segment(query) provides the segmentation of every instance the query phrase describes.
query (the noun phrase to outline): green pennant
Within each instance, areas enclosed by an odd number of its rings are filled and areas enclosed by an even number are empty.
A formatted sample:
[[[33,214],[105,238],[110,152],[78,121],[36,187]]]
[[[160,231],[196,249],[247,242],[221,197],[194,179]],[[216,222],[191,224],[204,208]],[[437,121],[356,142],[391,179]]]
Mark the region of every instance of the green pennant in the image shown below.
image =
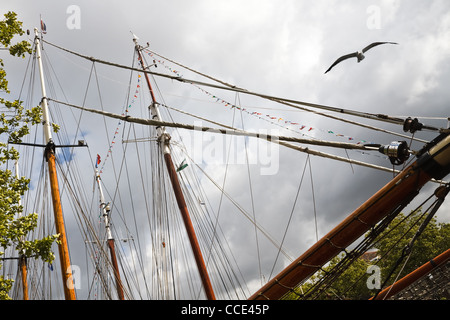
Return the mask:
[[[179,167],[178,167],[176,171],[178,172],[186,168],[188,165],[189,164],[185,163],[185,160],[183,160]]]

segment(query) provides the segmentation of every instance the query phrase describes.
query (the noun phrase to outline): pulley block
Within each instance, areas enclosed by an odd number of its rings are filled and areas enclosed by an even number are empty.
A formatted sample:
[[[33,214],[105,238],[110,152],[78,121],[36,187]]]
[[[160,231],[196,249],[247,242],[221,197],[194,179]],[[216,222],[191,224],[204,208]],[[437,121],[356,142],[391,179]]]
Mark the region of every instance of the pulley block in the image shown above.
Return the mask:
[[[414,132],[422,130],[423,126],[423,124],[419,122],[417,118],[411,119],[413,118],[409,117],[404,121],[403,128],[404,132],[409,132],[414,133]]]

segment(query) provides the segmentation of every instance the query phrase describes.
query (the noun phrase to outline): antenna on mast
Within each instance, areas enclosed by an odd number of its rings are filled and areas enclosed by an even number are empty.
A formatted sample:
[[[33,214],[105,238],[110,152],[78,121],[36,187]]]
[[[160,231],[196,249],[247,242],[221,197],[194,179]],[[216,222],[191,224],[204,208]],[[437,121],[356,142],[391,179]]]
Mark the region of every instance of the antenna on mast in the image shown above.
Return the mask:
[[[139,38],[131,31],[130,32],[133,36],[133,40],[136,44],[136,42]]]

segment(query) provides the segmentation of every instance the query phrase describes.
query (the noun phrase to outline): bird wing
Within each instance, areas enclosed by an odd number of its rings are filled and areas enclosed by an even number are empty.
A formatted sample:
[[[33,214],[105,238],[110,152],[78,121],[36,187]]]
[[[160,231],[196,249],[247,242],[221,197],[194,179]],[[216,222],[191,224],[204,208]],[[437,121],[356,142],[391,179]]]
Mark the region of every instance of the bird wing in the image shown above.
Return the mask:
[[[384,44],[397,44],[399,43],[391,42],[375,42],[371,44],[364,48],[362,51],[364,53],[370,49],[376,46]]]
[[[358,52],[356,52],[342,56],[335,61],[328,69],[325,73],[329,72],[334,66],[343,61],[350,58],[357,57]]]

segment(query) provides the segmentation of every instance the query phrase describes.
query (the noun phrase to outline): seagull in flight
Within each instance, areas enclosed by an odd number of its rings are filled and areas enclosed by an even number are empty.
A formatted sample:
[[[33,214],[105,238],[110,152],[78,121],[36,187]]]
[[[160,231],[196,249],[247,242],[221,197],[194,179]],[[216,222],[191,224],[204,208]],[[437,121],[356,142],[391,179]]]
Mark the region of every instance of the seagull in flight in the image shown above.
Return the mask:
[[[331,70],[334,66],[343,61],[347,59],[355,57],[356,58],[358,63],[364,59],[365,58],[364,53],[368,51],[370,49],[376,46],[384,44],[397,44],[399,43],[391,42],[375,42],[365,47],[360,53],[359,51],[349,54],[343,56],[337,59],[328,69],[325,73],[325,74]]]

